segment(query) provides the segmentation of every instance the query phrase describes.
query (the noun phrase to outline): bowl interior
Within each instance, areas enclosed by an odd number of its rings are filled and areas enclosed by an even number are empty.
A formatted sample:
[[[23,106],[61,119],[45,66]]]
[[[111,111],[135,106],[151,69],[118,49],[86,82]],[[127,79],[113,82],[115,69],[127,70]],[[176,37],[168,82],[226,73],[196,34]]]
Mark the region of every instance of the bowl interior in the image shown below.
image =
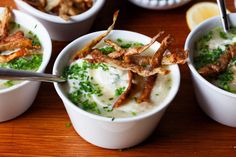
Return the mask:
[[[69,61],[73,55],[87,43],[105,31],[98,31],[100,32],[95,32],[81,37],[77,39],[64,48],[57,58],[53,68],[53,74],[60,75],[62,74],[63,69],[67,66],[68,66]],[[159,111],[165,107],[169,104],[176,94],[178,90],[180,82],[180,76],[179,69],[177,65],[173,65],[168,67],[171,71],[172,79],[173,77],[172,87],[168,95],[165,100],[151,111],[137,116],[135,117],[121,118],[117,118],[116,122],[117,121],[120,121],[139,119],[153,114]],[[138,33],[127,31],[117,30],[113,30],[109,35],[107,38],[114,40],[116,40],[119,38],[124,39],[125,37],[125,41],[141,42],[144,44],[146,44],[150,42],[151,38],[148,37],[144,35]],[[55,87],[57,91],[57,92],[62,99],[64,103],[71,105],[77,111],[97,119],[108,120],[110,121],[110,118],[108,118],[100,116],[90,113],[87,112],[74,105],[67,97],[67,95],[60,84],[56,83],[55,82]],[[156,42],[150,48],[156,50],[159,46],[160,44]]]
[[[26,14],[16,10],[13,10],[13,15],[14,13],[13,19],[14,21],[22,26],[28,30],[33,32],[39,39],[43,49],[43,59],[42,63],[37,71],[38,72],[43,72],[45,69],[50,59],[51,55],[52,45],[50,37],[47,31],[43,25],[37,20],[29,15]],[[12,86],[12,87],[1,90],[0,89],[0,93],[3,92],[16,88],[28,82],[29,81],[23,81],[22,83]],[[5,8],[0,8],[0,13],[1,15],[4,9]]]
[[[191,31],[186,40],[185,45],[185,50],[187,50],[189,52],[188,65],[191,71],[194,75],[196,77],[201,80],[207,85],[216,90],[218,90],[224,94],[230,95],[236,97],[236,94],[231,93],[217,87],[209,82],[198,73],[194,66],[194,61],[193,61],[196,51],[196,43],[200,38],[201,37],[207,33],[212,29],[216,27],[222,26],[221,20],[219,16],[216,16],[205,21],[199,25],[193,30]],[[229,14],[229,19],[231,26],[232,26],[236,27],[236,20],[235,22],[236,17],[236,13],[233,13]]]

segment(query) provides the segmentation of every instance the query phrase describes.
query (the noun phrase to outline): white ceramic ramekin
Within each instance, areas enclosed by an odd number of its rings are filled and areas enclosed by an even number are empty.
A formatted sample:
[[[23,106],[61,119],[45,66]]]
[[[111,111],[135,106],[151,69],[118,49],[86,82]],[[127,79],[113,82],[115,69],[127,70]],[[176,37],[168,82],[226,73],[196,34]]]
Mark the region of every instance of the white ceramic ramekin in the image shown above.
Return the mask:
[[[194,66],[193,58],[195,49],[195,45],[196,41],[210,30],[213,28],[221,26],[221,22],[219,17],[213,17],[199,25],[193,30],[191,32],[188,36],[185,45],[185,50],[189,50],[189,56],[188,65],[191,71],[192,79],[194,84],[195,94],[197,98],[199,105],[208,116],[222,124],[233,127],[236,127],[236,94],[231,93],[221,89],[215,86],[202,77],[197,71]],[[229,16],[230,22],[232,26],[236,26],[236,13],[232,13],[234,14],[229,14]]]
[[[95,20],[97,13],[101,10],[105,0],[94,0],[94,5],[90,9],[83,13],[75,16],[71,16],[71,20],[67,21],[66,21],[58,16],[52,15],[38,10],[26,3],[21,0],[14,0],[16,4],[18,9],[22,11],[32,15],[42,22],[42,23],[47,29],[50,35],[53,40],[62,41],[70,41],[88,32],[92,25],[94,20]]]
[[[14,118],[22,114],[23,113],[30,107],[34,100],[38,91],[40,84],[41,83],[37,82],[24,81],[21,83],[5,89],[0,90],[0,122],[6,121]],[[27,29],[32,31],[33,33],[37,35],[42,45],[43,49],[43,59],[42,63],[37,72],[44,72],[45,69],[50,59],[51,55],[52,45],[50,37],[46,29],[45,28],[39,21],[32,17],[26,14],[16,10],[14,10],[14,21],[22,26]],[[2,13],[3,9],[4,8],[0,8],[0,14]]]
[[[129,1],[138,6],[144,8],[154,10],[167,10],[176,8],[186,4],[192,0],[129,0]]]
[[[54,85],[58,94],[64,103],[65,107],[75,129],[79,135],[89,142],[100,147],[111,149],[120,149],[130,147],[136,145],[141,142],[149,136],[153,131],[159,122],[165,111],[168,106],[175,96],[178,90],[180,82],[180,76],[179,69],[177,65],[170,66],[171,73],[173,80],[173,84],[171,89],[168,95],[164,101],[158,106],[151,111],[147,113],[134,117],[124,118],[117,118],[113,121],[109,118],[104,117],[89,113],[81,109],[73,104],[67,97],[68,94],[62,88],[61,84],[55,83]],[[77,39],[64,48],[57,58],[53,68],[53,74],[60,75],[62,74],[63,69],[67,66],[70,59],[76,51],[80,49],[87,43],[105,31],[100,31],[98,32],[92,33],[81,37]],[[117,30],[113,30],[110,34],[108,38],[114,40],[118,38],[124,39],[128,41],[141,42],[145,44],[150,42],[150,38],[144,35],[138,33],[127,31]],[[157,42],[151,47],[156,49],[160,46]]]

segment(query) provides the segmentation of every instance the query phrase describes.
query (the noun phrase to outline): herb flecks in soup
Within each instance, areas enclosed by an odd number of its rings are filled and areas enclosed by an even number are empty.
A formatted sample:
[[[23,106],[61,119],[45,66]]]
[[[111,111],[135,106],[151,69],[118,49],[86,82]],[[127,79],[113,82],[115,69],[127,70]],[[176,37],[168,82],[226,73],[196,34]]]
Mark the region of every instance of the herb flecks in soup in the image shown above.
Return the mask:
[[[204,77],[215,85],[227,91],[231,92],[236,93],[236,66],[235,62],[236,58],[236,28],[232,28],[230,32],[226,34],[221,27],[217,27],[208,32],[207,34],[200,38],[196,44],[196,46],[197,56],[195,56],[194,61],[195,65],[198,70],[199,73]]]
[[[64,71],[64,76],[68,79],[68,83],[64,87],[70,100],[81,108],[89,112],[112,118],[126,117],[135,116],[150,111],[164,101],[168,94],[172,86],[172,78],[169,72],[168,65],[178,63],[184,63],[187,57],[187,52],[174,52],[172,53],[167,50],[172,42],[172,37],[169,35],[163,39],[158,50],[151,49],[150,46],[164,33],[161,32],[154,36],[150,42],[146,44],[139,42],[127,41],[123,39],[104,39],[111,31],[113,28],[119,12],[115,12],[113,20],[113,24],[108,28],[108,30],[87,44],[73,56],[71,63]]]
[[[0,68],[7,68],[19,70],[22,70],[37,71],[40,66],[42,62],[42,51],[41,44],[38,38],[35,34],[30,31],[29,31],[16,22],[12,21],[12,13],[11,9],[7,7],[4,11],[3,16],[1,21],[0,32]],[[2,89],[10,87],[18,83],[20,83],[20,81],[16,81],[0,80],[0,89]]]

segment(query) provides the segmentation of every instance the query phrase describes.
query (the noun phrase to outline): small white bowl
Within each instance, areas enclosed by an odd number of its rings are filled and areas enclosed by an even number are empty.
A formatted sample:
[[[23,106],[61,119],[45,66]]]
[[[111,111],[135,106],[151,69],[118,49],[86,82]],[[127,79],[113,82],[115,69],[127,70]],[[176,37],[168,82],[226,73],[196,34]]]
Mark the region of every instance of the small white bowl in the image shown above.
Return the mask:
[[[58,16],[52,15],[38,10],[25,2],[21,0],[14,0],[18,9],[22,11],[32,15],[42,22],[42,24],[46,27],[49,32],[50,35],[53,40],[62,41],[70,41],[88,32],[92,25],[98,13],[102,8],[105,1],[106,0],[94,0],[94,4],[93,4],[92,8],[81,14],[74,16],[73,15],[69,21],[65,21],[65,20]]]
[[[173,80],[172,87],[164,101],[152,110],[144,114],[139,115],[135,117],[121,118],[116,118],[113,122],[110,118],[104,117],[87,112],[76,106],[68,99],[67,94],[63,89],[62,84],[55,83],[54,85],[58,94],[64,103],[65,107],[75,129],[79,135],[87,141],[97,146],[110,149],[120,149],[130,147],[136,145],[146,139],[153,131],[156,127],[164,113],[166,109],[175,96],[179,88],[180,80],[180,74],[179,69],[177,65],[170,66],[171,73]],[[75,53],[79,49],[96,37],[105,31],[99,31],[81,37],[77,39],[64,48],[57,58],[53,68],[53,74],[61,75],[63,70],[67,66],[70,59]],[[109,34],[108,38],[114,40],[118,38],[124,38],[128,41],[141,42],[145,44],[150,42],[151,38],[141,34],[133,32],[127,31],[118,30],[114,30]],[[157,42],[151,47],[156,49],[160,46]]]
[[[20,115],[26,111],[32,104],[35,98],[39,88],[40,84],[41,83],[37,82],[24,81],[20,83],[8,88],[0,90],[0,122],[6,121],[14,118]],[[43,49],[43,59],[42,63],[37,72],[44,72],[45,69],[50,59],[51,55],[52,45],[50,37],[47,31],[43,25],[37,20],[31,16],[16,10],[13,10],[14,16],[14,21],[22,26],[27,29],[32,31],[33,33],[37,35],[42,45]],[[0,14],[3,12],[4,8],[0,8]]]
[[[195,42],[210,30],[218,26],[222,26],[221,22],[219,17],[214,17],[205,21],[199,25],[193,30],[191,32],[188,36],[185,45],[185,50],[189,50],[189,56],[188,65],[191,71],[192,78],[194,85],[195,93],[198,102],[203,111],[210,117],[216,121],[225,125],[233,127],[236,127],[236,115],[235,117],[236,109],[236,94],[228,92],[217,87],[209,82],[198,73],[194,66],[193,61],[193,57],[195,49]],[[229,17],[231,25],[236,26],[236,13],[231,13],[233,14],[229,14]]]
[[[144,8],[154,10],[167,10],[176,8],[186,4],[187,3],[191,1],[192,0],[129,0],[129,1],[138,6]]]

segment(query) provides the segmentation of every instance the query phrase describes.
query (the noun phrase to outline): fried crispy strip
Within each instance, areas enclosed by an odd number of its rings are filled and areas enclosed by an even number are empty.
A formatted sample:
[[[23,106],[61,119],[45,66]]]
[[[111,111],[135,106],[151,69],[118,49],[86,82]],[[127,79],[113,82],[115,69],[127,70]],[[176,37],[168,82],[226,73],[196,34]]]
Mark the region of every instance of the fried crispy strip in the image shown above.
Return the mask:
[[[158,38],[165,32],[162,31],[160,32],[155,36],[154,36],[150,42],[150,43],[147,44],[143,46],[139,47],[134,47],[123,50],[125,49],[123,49],[115,43],[111,41],[108,44],[112,46],[112,47],[116,49],[117,50],[116,51],[109,54],[108,56],[112,58],[118,58],[124,56],[122,55],[129,56],[142,53],[143,52],[151,46],[156,40]],[[116,48],[115,47],[116,45]]]
[[[185,63],[188,56],[188,52],[186,51],[176,51],[176,52],[164,55],[162,59],[161,65],[164,66],[175,64],[183,64]],[[129,58],[130,62],[135,64],[143,66],[147,65],[151,65],[152,59],[152,57],[150,56],[146,56],[135,55],[131,56],[126,56]]]
[[[18,31],[13,34],[4,38],[1,40],[0,41],[0,45],[1,43],[12,42],[19,39],[24,37],[24,33],[22,31]]]
[[[223,53],[220,57],[216,62],[217,63],[212,64],[208,64],[205,66],[199,69],[198,68],[198,72],[204,77],[213,76],[215,76],[220,73],[225,71],[232,58],[236,56],[236,45],[230,45],[227,49],[225,53]]]
[[[116,108],[121,106],[128,96],[132,88],[132,82],[134,73],[133,75],[132,71],[129,71],[128,74],[129,79],[128,86],[125,91],[121,94],[115,103],[114,102],[113,108]]]
[[[7,36],[8,34],[8,29],[9,23],[12,17],[12,11],[9,7],[5,7],[5,8],[2,21],[1,22],[0,33],[0,37],[3,38]]]
[[[33,48],[32,43],[33,42],[29,39],[24,37],[25,38],[20,38],[16,40],[5,42],[0,43],[0,51],[13,50],[13,49],[22,48]]]
[[[122,49],[119,45],[109,39],[105,39],[104,42],[111,46],[117,51],[121,51]]]
[[[169,34],[168,36],[163,39],[159,48],[152,58],[151,61],[151,67],[152,69],[161,66],[163,56],[167,49],[169,47],[173,40]],[[144,87],[142,92],[140,96],[137,100],[138,103],[146,102],[150,101],[150,97],[153,87],[154,87],[157,76],[157,73],[156,75],[150,76],[145,79],[144,83]]]
[[[151,69],[145,69],[144,67],[137,65],[114,59],[111,58],[107,56],[102,54],[99,50],[96,49],[91,52],[91,54],[92,58],[96,61],[94,62],[102,63],[106,63],[114,67],[118,68],[122,70],[129,70],[135,73],[136,73],[141,76],[146,77],[157,74],[165,75],[169,73],[169,70],[167,70],[163,68],[159,67],[160,68],[154,68],[150,70]]]
[[[0,55],[0,63],[6,63],[12,60],[20,57],[25,56],[28,54],[28,50],[24,48],[22,49],[21,49],[12,53],[8,55]]]
[[[55,8],[56,6],[57,8],[60,4],[61,0],[47,0],[47,3],[45,7],[45,11],[48,12]]]
[[[119,11],[116,11],[113,16],[113,22],[111,26],[107,29],[107,31],[96,38],[89,43],[82,49],[78,51],[72,59],[73,60],[75,60],[79,58],[82,58],[89,54],[89,53],[92,49],[95,46],[104,38],[113,30],[114,26],[118,16]]]

